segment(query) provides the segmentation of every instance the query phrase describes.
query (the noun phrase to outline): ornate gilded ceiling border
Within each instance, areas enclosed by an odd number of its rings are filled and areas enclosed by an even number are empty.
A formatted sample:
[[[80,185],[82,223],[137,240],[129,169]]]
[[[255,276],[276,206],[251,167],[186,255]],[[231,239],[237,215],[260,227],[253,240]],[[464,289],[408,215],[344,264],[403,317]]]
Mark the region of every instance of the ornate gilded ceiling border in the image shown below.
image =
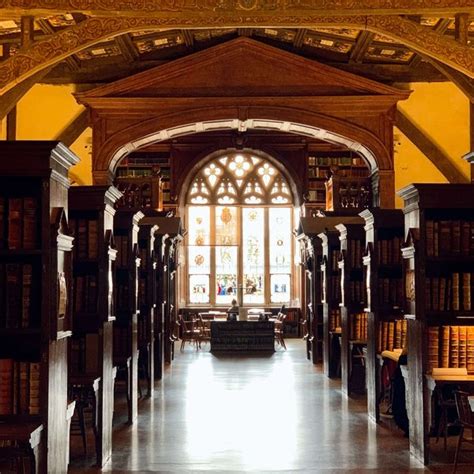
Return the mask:
[[[339,0],[143,0],[139,1],[119,0],[112,1],[101,0],[0,0],[0,12],[2,16],[23,14],[32,15],[49,15],[74,11],[82,11],[98,16],[146,16],[168,12],[181,13],[215,13],[233,16],[248,12],[263,14],[271,12],[276,14],[291,15],[311,14],[316,15],[351,15],[432,14],[447,15],[459,12],[474,13],[474,0]]]
[[[42,69],[53,65],[69,56],[104,40],[127,32],[175,28],[202,28],[256,26],[268,25],[292,27],[344,26],[370,30],[384,35],[407,45],[416,51],[436,59],[469,76],[474,78],[474,50],[440,34],[423,27],[416,23],[399,17],[386,16],[382,17],[348,16],[284,16],[270,15],[262,16],[250,15],[238,17],[212,16],[167,15],[162,17],[138,18],[125,17],[119,18],[91,18],[20,49],[16,55],[1,63],[0,68],[0,94],[3,94],[15,85]]]

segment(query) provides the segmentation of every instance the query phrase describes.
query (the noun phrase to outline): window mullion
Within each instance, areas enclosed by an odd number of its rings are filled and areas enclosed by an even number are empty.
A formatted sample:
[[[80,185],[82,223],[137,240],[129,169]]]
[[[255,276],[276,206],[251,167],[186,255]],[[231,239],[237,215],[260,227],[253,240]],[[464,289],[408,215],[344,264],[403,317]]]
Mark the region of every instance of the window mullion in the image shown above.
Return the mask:
[[[216,259],[215,255],[216,247],[216,220],[215,218],[216,210],[215,206],[211,206],[210,219],[210,246],[211,244],[210,252],[210,303],[213,307],[216,303]]]
[[[269,247],[270,243],[269,232],[269,208],[265,206],[264,211],[264,295],[265,305],[268,305],[270,302],[270,256]]]

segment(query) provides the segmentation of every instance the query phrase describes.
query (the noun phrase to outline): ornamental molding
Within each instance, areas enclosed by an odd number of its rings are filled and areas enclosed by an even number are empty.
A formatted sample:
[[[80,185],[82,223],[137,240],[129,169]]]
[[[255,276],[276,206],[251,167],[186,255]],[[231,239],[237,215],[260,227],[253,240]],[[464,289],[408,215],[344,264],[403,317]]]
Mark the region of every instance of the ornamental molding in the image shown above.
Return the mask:
[[[364,29],[382,34],[410,47],[414,51],[433,58],[473,78],[474,74],[474,50],[440,34],[398,16],[380,16],[376,17],[356,16],[317,16],[301,14],[289,16],[281,12],[265,15],[250,14],[245,16],[231,15],[226,12],[221,15],[202,15],[194,11],[194,15],[181,13],[176,15],[165,14],[149,17],[90,18],[77,25],[65,29],[21,49],[13,56],[0,64],[0,91],[2,95],[16,85],[44,68],[52,66],[69,56],[105,40],[128,32],[177,28],[204,28],[257,27],[267,25],[286,27],[314,28],[320,26],[331,27],[348,27]]]
[[[274,12],[289,14],[299,14],[303,12],[309,12],[313,14],[334,15],[348,15],[433,14],[445,15],[460,12],[469,13],[474,11],[474,0],[323,0],[142,0],[138,1],[120,0],[6,0],[0,0],[1,16],[9,16],[22,14],[33,15],[47,15],[77,11],[83,11],[95,16],[107,16],[122,15],[135,16],[157,14],[168,12],[182,13],[213,12],[232,16],[247,12],[261,13]]]

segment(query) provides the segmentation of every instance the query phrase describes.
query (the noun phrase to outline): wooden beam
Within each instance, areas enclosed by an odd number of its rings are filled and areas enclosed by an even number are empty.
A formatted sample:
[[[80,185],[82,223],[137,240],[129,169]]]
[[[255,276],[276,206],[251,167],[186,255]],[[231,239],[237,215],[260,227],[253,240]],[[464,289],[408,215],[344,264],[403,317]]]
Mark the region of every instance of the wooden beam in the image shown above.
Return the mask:
[[[474,12],[474,6],[470,0],[456,1],[440,0],[436,1],[416,0],[359,0],[355,2],[351,0],[314,0],[302,4],[308,5],[305,9],[300,2],[289,2],[285,0],[275,0],[271,2],[224,2],[220,0],[195,0],[191,2],[168,3],[157,0],[152,0],[145,2],[105,2],[101,0],[87,0],[84,8],[91,16],[105,16],[109,17],[130,16],[135,17],[162,16],[164,11],[168,11],[185,18],[194,13],[204,17],[209,14],[215,13],[221,16],[228,15],[236,17],[240,21],[252,15],[261,15],[267,13],[271,13],[277,18],[282,15],[294,16],[303,14],[332,16],[341,15],[429,15],[449,16],[459,12],[461,2],[463,5],[463,11]],[[37,2],[32,2],[13,0],[2,0],[0,14],[4,17],[11,17],[19,13],[43,16],[70,12],[78,9],[75,1],[67,0],[52,0]]]
[[[139,57],[139,53],[136,49],[130,36],[127,32],[126,34],[116,37],[115,40],[122,54],[127,61],[132,62],[136,61]]]
[[[448,28],[451,23],[451,19],[441,18],[437,23],[433,29],[433,31],[443,35]],[[410,66],[414,68],[418,67],[421,61],[424,56],[419,54],[415,54],[411,62],[410,61]]]
[[[460,13],[455,15],[455,37],[458,42],[463,45],[468,45],[469,28],[470,22],[469,18],[469,14],[465,13]]]
[[[353,48],[350,57],[349,62],[361,63],[366,53],[368,48],[373,40],[375,34],[371,32],[367,31],[361,31],[358,36],[356,43]]]
[[[44,19],[38,19],[37,22],[38,25],[45,34],[50,35],[54,34],[55,32],[54,28],[50,25],[48,21]],[[66,65],[67,64],[71,71],[78,71],[80,68],[79,63],[76,58],[72,55],[65,58]]]
[[[439,62],[430,58],[425,57],[425,61],[429,62],[434,67],[443,74],[444,74],[446,78],[455,84],[466,96],[470,101],[474,101],[474,80],[455,70],[446,65]]]
[[[0,120],[4,118],[15,106],[19,101],[35,84],[39,82],[50,72],[51,68],[46,69],[42,70],[27,79],[8,91],[4,94],[0,96]]]
[[[71,146],[89,125],[89,117],[88,110],[84,109],[56,136],[55,140],[58,140],[62,142],[67,146]]]
[[[53,66],[67,57],[110,38],[129,32],[163,28],[166,23],[162,17],[149,16],[142,18],[90,18],[78,24],[59,31],[44,40],[38,41],[32,46],[23,48],[14,56],[2,62],[0,66],[0,94],[4,93],[18,83],[42,69],[49,66]],[[462,45],[450,38],[430,30],[414,22],[398,16],[338,17],[336,22],[330,17],[324,16],[318,17],[304,16],[306,17],[284,18],[288,27],[299,27],[338,26],[365,29],[385,35],[407,46],[416,52],[425,54],[447,64],[471,77],[474,77],[474,51],[466,45]],[[254,18],[250,16],[244,20],[232,16],[200,15],[186,21],[180,17],[168,17],[167,22],[172,21],[173,26],[181,28],[206,27],[244,27],[256,23],[265,24],[266,20],[278,25],[281,19],[273,11],[271,15]]]
[[[440,148],[404,113],[400,110],[397,110],[396,117],[396,125],[405,136],[425,155],[446,178],[451,183],[463,183],[467,180],[452,162],[449,156]]]
[[[303,28],[299,28],[301,29],[298,29],[294,39],[293,46],[296,48],[301,48],[302,44],[303,46],[304,39],[306,35],[307,31],[307,29]]]
[[[12,141],[16,140],[17,122],[17,110],[16,106],[12,108],[12,109],[8,114],[6,118],[6,139]]]
[[[22,16],[21,19],[21,47],[29,47],[33,43],[34,27],[34,16]]]

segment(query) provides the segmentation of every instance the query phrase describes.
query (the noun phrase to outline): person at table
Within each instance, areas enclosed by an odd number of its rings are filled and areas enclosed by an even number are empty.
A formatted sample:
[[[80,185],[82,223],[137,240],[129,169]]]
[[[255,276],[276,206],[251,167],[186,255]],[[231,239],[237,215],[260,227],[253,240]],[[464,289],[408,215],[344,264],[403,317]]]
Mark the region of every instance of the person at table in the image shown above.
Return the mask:
[[[239,312],[239,307],[236,299],[233,299],[231,302],[232,305],[229,309],[228,307],[227,314],[228,314],[227,319],[229,321],[235,321],[237,320],[237,316]]]

